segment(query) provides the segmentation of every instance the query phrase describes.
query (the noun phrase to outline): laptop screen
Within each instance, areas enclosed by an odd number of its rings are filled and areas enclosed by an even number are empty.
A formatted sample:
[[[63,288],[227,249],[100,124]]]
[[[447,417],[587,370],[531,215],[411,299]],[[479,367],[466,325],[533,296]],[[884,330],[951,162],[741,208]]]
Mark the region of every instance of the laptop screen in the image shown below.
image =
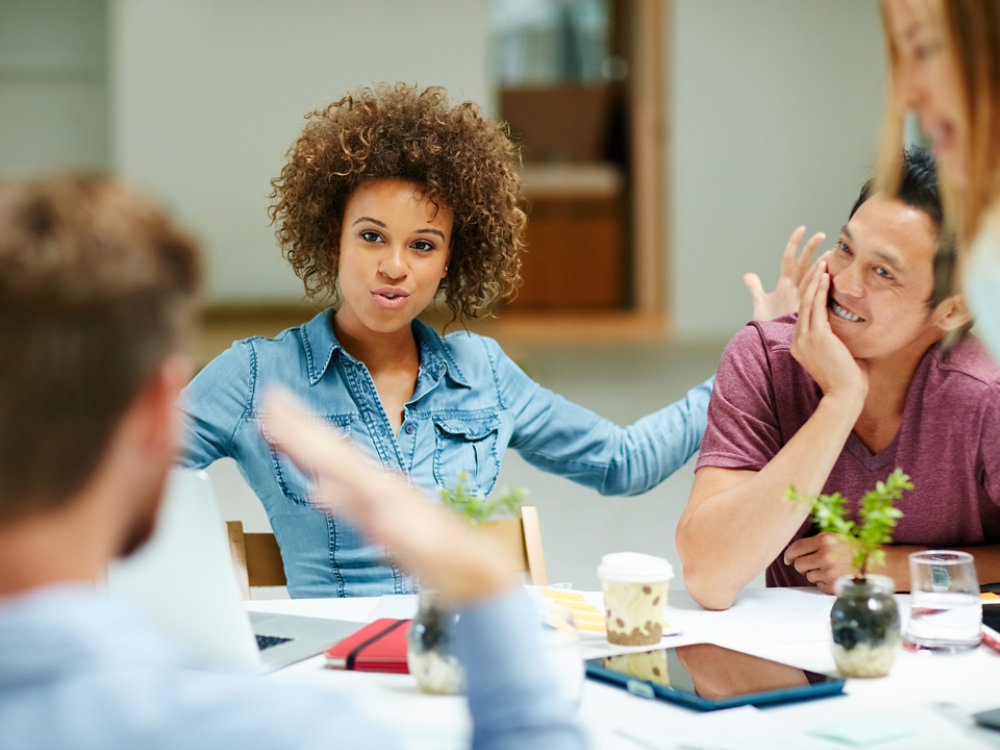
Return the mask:
[[[132,600],[168,637],[185,644],[202,660],[222,665],[252,668],[260,664],[260,656],[234,572],[224,526],[208,475],[201,471],[174,469],[171,473],[162,503],[157,527],[151,540],[131,557],[116,562],[109,568],[108,585],[113,594]]]

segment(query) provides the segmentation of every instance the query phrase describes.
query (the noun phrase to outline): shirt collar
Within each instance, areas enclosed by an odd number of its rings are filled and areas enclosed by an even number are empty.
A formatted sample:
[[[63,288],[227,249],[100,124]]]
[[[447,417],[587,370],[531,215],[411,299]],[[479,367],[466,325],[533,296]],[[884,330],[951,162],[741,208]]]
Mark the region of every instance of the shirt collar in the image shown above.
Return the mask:
[[[322,377],[332,361],[335,351],[342,348],[335,335],[333,325],[333,317],[335,312],[332,308],[322,311],[311,320],[300,326],[300,335],[305,356],[307,369],[310,385],[315,385]]]
[[[462,372],[448,347],[445,346],[443,339],[433,328],[416,319],[413,323],[413,330],[421,355],[421,367],[435,379],[441,378],[442,374],[447,374],[454,383],[466,387],[472,387]]]
[[[346,356],[350,356],[336,338],[333,321],[336,311],[331,308],[320,313],[300,327],[302,343],[305,354],[310,385],[315,385],[323,376],[333,360],[334,354],[339,350]],[[420,351],[422,369],[436,380],[446,373],[452,381],[461,386],[471,387],[440,335],[425,323],[415,320],[411,326]]]

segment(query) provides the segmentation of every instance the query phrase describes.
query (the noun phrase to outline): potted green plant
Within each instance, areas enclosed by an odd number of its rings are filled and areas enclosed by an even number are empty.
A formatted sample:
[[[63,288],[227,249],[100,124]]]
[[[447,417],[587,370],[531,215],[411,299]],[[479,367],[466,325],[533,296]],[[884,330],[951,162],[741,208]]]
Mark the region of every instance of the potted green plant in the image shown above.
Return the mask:
[[[454,626],[458,616],[433,590],[421,589],[418,598],[418,610],[409,626],[407,660],[409,670],[423,692],[439,694],[453,694],[463,690],[464,679],[455,649]],[[474,526],[495,518],[512,515],[519,509],[527,492],[523,489],[503,489],[496,498],[487,498],[483,492],[471,489],[469,473],[463,471],[457,474],[455,483],[451,487],[439,486],[439,494],[443,506],[453,511]]]
[[[522,505],[528,491],[523,488],[503,488],[497,498],[488,498],[480,491],[471,489],[469,484],[470,476],[466,471],[457,472],[455,484],[451,487],[440,486],[438,490],[442,505],[452,510],[475,526],[486,521],[501,517],[514,515]]]
[[[841,576],[835,583],[835,600],[830,615],[833,640],[833,655],[839,671],[847,677],[878,677],[889,673],[900,644],[900,630],[898,609],[894,598],[895,584],[889,576],[869,573],[870,568],[884,564],[884,545],[891,543],[893,531],[902,513],[894,504],[905,490],[912,490],[913,486],[908,476],[897,467],[884,481],[879,481],[874,489],[865,494],[861,501],[857,520],[851,518],[845,506],[847,500],[838,491],[830,495],[803,496],[792,487],[786,492],[786,499],[810,507],[814,524],[820,532],[835,534],[850,547],[852,575]]]

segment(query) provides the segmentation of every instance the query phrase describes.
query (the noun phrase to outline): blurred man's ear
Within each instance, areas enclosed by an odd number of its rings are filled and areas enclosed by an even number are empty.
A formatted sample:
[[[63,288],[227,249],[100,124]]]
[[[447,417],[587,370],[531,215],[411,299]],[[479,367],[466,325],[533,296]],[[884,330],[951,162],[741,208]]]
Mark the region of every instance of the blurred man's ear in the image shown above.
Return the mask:
[[[141,438],[143,451],[149,453],[151,457],[168,453],[172,456],[176,451],[179,435],[178,413],[176,404],[181,391],[191,378],[193,368],[190,358],[186,355],[177,353],[171,355],[163,361],[137,399],[136,406],[146,417]]]

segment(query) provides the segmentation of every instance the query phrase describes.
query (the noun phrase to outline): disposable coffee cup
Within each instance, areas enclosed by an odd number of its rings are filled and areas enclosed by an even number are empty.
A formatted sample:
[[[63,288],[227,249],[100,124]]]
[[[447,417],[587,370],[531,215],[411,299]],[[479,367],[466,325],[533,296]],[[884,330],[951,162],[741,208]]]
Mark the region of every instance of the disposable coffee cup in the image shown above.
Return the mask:
[[[619,552],[604,555],[598,568],[603,593],[608,641],[613,644],[633,646],[658,644],[661,639],[670,580],[674,577],[671,563],[662,558],[635,552]]]

